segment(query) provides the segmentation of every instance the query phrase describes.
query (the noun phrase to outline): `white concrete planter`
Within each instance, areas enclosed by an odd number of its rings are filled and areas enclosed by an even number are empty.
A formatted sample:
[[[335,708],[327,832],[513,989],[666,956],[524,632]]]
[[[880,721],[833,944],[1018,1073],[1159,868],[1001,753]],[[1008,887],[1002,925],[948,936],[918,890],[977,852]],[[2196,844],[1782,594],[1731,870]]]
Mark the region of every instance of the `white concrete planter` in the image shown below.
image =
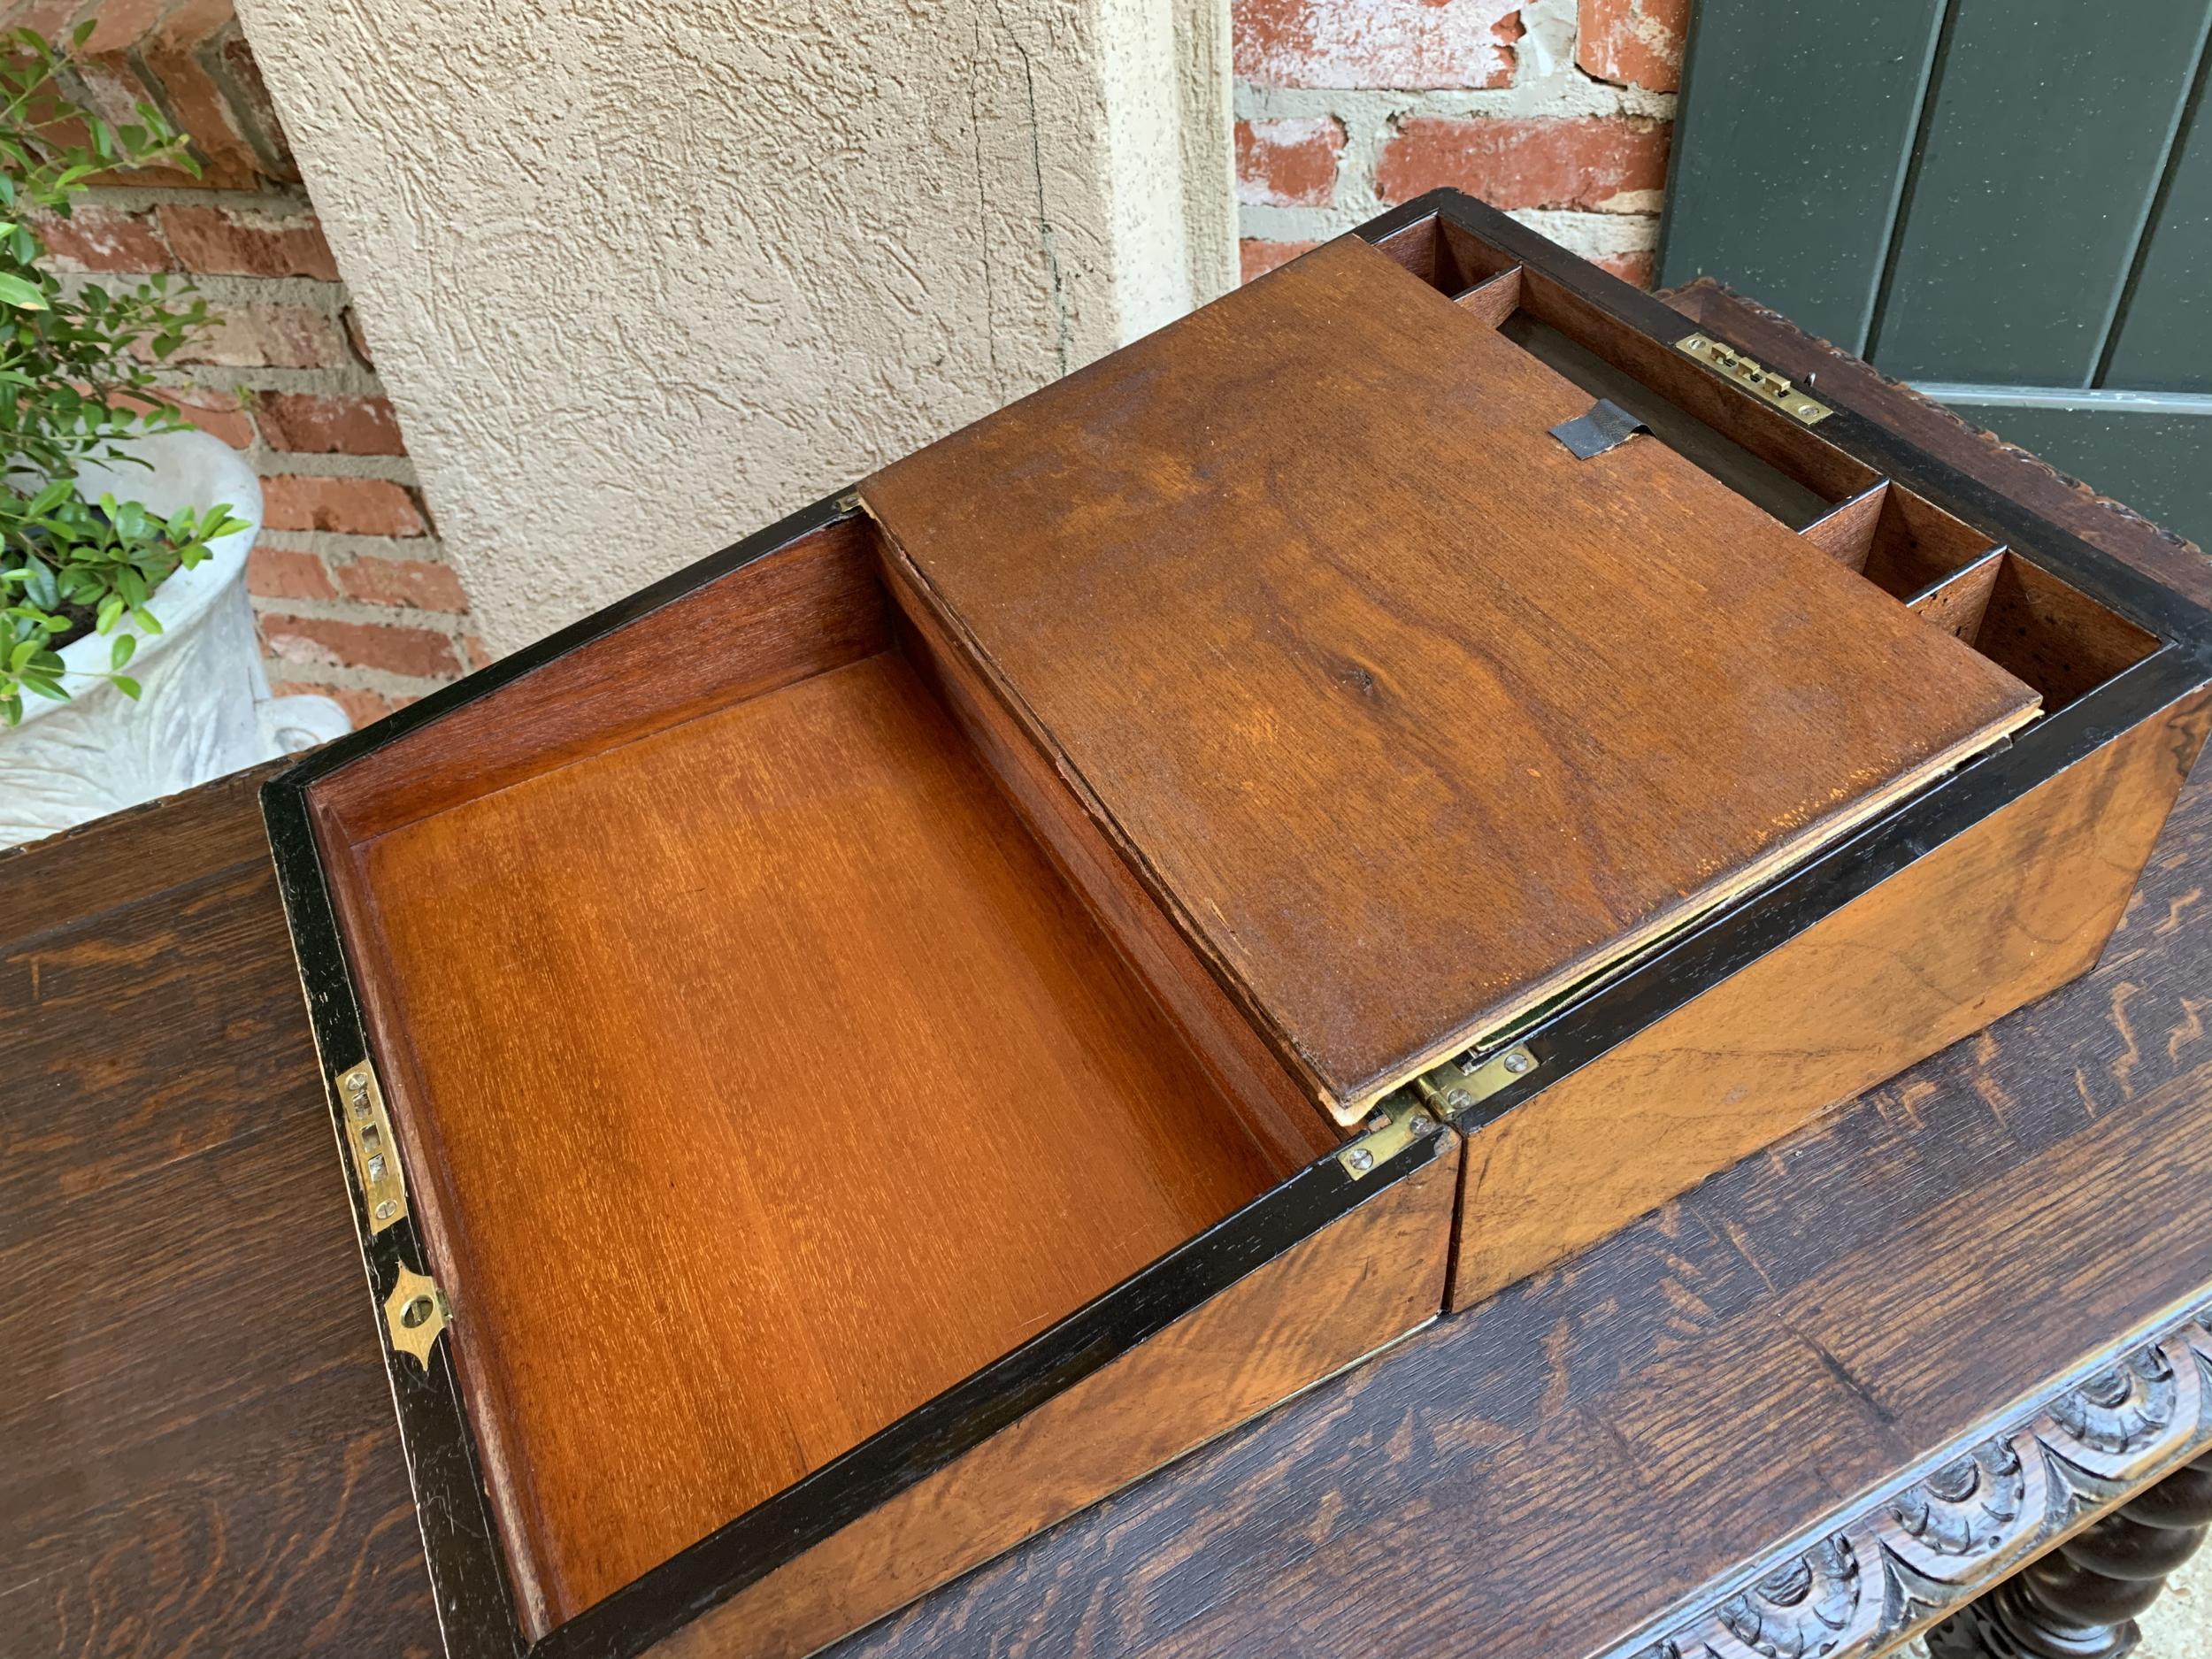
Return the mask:
[[[184,431],[149,436],[131,447],[151,465],[88,465],[79,481],[80,493],[94,498],[107,491],[165,516],[181,506],[227,504],[248,526],[211,544],[211,557],[196,568],[173,573],[153,595],[149,607],[165,632],[142,637],[127,672],[140,683],[143,699],[134,703],[98,674],[107,667],[111,639],[92,634],[64,648],[65,703],[29,695],[19,726],[0,729],[0,847],[25,841],[342,734],[350,728],[345,713],[326,697],[272,698],[260,660],[244,580],[246,556],[260,526],[263,508],[257,478],[232,449],[205,434]]]

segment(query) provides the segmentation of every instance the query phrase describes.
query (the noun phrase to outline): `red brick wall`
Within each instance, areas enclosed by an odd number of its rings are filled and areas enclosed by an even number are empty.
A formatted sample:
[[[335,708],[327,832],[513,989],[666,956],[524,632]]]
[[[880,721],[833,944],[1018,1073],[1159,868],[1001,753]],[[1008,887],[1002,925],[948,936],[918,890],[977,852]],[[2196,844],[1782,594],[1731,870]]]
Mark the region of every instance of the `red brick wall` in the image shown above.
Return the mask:
[[[86,17],[96,21],[80,67],[78,93],[122,119],[137,99],[153,101],[193,140],[204,175],[142,173],[98,187],[71,220],[41,225],[50,249],[65,269],[130,277],[165,271],[188,273],[224,321],[208,339],[173,359],[173,395],[194,422],[245,452],[263,480],[267,521],[247,572],[271,679],[280,691],[313,689],[337,697],[360,725],[453,678],[481,659],[465,596],[419,495],[401,433],[334,262],[227,0],[35,0],[0,6],[0,25],[35,27],[57,40]]]
[[[1688,0],[1233,0],[1238,184],[1243,265],[1247,279],[1395,204],[1443,184],[1466,189],[1640,284],[1649,282]]]

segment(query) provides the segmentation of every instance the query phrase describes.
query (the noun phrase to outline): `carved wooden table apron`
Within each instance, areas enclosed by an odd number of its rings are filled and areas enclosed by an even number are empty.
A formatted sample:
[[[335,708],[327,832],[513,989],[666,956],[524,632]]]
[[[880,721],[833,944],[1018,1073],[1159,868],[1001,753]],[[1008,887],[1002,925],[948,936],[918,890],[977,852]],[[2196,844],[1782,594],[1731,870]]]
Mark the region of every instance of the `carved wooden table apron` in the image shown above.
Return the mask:
[[[2212,784],[2187,789],[2099,971],[1717,1179],[1558,1269],[1432,1328],[843,1645],[841,1655],[1348,1655],[1816,1659],[1874,1652],[2016,1575],[1937,1635],[1942,1653],[2108,1654],[2212,1507],[2212,1048],[2202,1018],[2212,993]],[[411,1508],[250,778],[213,785],[0,863],[0,1652],[433,1655],[438,1648]],[[2212,597],[2202,557],[1712,289],[1677,303],[1830,399],[1884,419],[2163,579]]]

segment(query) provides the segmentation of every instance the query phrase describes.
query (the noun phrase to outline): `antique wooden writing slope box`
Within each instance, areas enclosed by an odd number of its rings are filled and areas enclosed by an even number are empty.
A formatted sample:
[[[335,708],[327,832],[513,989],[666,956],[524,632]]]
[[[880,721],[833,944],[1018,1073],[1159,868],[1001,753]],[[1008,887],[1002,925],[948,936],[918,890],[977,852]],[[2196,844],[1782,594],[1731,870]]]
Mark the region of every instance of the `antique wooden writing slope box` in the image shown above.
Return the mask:
[[[1478,204],[1445,195],[1398,211],[739,546],[316,757],[269,787],[267,810],[375,1297],[448,1646],[454,1655],[803,1655],[1436,1317],[1548,1263],[1846,1097],[2087,968],[2116,919],[2206,728],[2207,618],[2188,604]]]

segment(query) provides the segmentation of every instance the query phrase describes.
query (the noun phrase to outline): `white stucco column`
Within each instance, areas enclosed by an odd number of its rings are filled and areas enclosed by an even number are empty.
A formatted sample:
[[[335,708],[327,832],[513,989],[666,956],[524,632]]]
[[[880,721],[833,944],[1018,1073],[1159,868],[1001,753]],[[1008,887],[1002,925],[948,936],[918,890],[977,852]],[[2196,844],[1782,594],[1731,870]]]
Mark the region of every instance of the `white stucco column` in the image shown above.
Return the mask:
[[[491,648],[507,651],[1166,321],[1227,287],[1234,273],[1225,4],[1186,0],[239,0],[239,11],[398,411],[419,474]]]

